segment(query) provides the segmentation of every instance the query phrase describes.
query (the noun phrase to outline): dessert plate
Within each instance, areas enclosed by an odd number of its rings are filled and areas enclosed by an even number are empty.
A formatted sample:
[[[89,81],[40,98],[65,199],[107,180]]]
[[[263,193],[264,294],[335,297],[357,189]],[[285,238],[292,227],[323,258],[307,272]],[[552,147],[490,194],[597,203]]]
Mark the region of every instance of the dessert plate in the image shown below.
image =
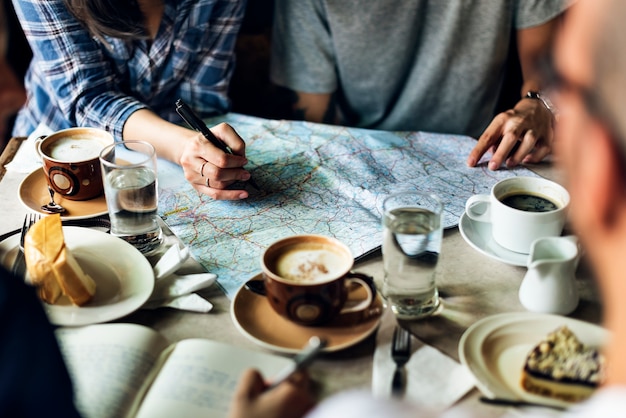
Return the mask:
[[[143,305],[151,295],[154,285],[154,276],[152,268],[147,259],[134,247],[121,239],[97,230],[77,227],[63,227],[66,245],[70,249],[84,271],[92,277],[96,283],[96,293],[91,301],[80,307],[72,305],[66,296],[62,296],[55,305],[43,304],[49,319],[54,325],[71,326],[78,326],[110,321],[132,313]],[[9,269],[18,250],[19,233],[0,243],[0,253],[5,255],[0,261]]]
[[[298,325],[277,314],[270,305],[266,298],[246,288],[245,283],[237,292],[231,304],[231,316],[236,327],[243,335],[260,346],[272,350],[285,353],[297,353],[305,346],[311,336],[317,336],[327,339],[328,343],[324,351],[329,352],[338,351],[359,343],[373,333],[379,325],[383,311],[383,303],[381,297],[377,296],[376,300],[363,318],[364,313],[345,314],[323,326],[309,327]],[[365,292],[360,286],[354,293],[355,297],[364,298],[356,292]],[[262,280],[261,274],[250,280]]]
[[[475,221],[468,217],[466,213],[463,213],[460,218],[458,226],[461,234],[464,239],[470,246],[486,256],[509,265],[527,267],[528,254],[517,253],[500,246],[493,238],[491,232],[491,224],[486,222],[481,222]]]
[[[515,401],[522,401],[558,407],[568,407],[572,404],[559,400],[543,397],[525,392],[521,386],[521,374],[526,357],[533,347],[549,333],[564,325],[574,332],[583,343],[593,347],[600,347],[607,341],[608,331],[594,324],[562,316],[545,314],[516,312],[489,316],[475,323],[463,334],[459,343],[459,356],[461,361],[475,376],[479,390],[488,398],[497,398]]]
[[[40,209],[42,205],[49,202],[50,198],[47,187],[47,183],[43,169],[37,169],[28,175],[21,183],[18,190],[18,196],[21,202],[29,209],[35,212],[46,215],[48,214]],[[63,198],[61,195],[55,193],[54,200],[65,208],[66,212],[62,214],[61,219],[65,220],[84,219],[104,215],[108,213],[104,194],[96,198],[84,201],[75,201]]]

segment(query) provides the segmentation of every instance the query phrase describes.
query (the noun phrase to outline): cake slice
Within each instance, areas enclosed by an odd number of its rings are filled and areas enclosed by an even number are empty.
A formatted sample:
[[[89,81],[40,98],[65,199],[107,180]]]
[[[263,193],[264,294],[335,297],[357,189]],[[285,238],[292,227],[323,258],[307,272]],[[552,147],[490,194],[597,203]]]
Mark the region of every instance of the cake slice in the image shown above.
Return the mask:
[[[56,214],[47,216],[38,221],[30,228],[25,237],[24,248],[26,265],[31,283],[38,287],[38,293],[40,298],[47,303],[54,304],[62,294],[66,295],[73,304],[80,306],[92,299],[96,289],[96,284],[90,276],[84,273],[77,261],[65,244],[60,216]]]
[[[604,358],[596,348],[589,347],[582,343],[572,331],[565,325],[548,334],[546,338],[537,344],[527,356],[522,373],[521,384],[525,391],[538,395],[557,399],[569,402],[578,402],[588,398],[603,380],[604,370]]]

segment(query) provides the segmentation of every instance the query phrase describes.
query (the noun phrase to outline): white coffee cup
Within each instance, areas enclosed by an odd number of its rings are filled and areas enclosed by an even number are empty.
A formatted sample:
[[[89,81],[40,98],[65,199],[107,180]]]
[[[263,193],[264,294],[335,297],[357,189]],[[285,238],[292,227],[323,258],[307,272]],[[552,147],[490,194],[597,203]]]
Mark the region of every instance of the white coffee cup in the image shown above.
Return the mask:
[[[509,250],[520,253],[529,254],[532,242],[539,238],[561,235],[565,223],[570,200],[569,194],[565,188],[555,182],[537,177],[512,177],[500,181],[492,187],[490,194],[474,195],[467,200],[465,210],[468,217],[474,221],[491,223],[492,236],[496,243]],[[522,209],[520,202],[527,206]]]

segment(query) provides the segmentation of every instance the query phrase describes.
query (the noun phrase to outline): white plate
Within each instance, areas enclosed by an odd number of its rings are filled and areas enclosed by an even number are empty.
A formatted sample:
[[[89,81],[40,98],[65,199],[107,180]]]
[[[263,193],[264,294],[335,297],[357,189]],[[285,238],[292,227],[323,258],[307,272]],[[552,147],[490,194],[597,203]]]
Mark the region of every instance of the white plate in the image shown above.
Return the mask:
[[[560,407],[572,406],[567,402],[531,394],[524,391],[521,386],[521,374],[526,357],[533,347],[549,333],[564,325],[569,327],[583,343],[593,347],[600,347],[607,341],[608,331],[596,325],[562,316],[545,314],[517,312],[489,316],[473,324],[463,335],[459,343],[459,354],[461,362],[472,372],[477,380],[477,387],[487,397],[530,402]]]
[[[78,326],[110,321],[124,316],[133,312],[143,305],[151,295],[154,285],[154,275],[150,263],[136,248],[121,239],[97,230],[77,227],[63,227],[66,245],[70,249],[84,271],[92,277],[96,283],[96,293],[91,301],[80,307],[72,305],[64,295],[55,305],[43,304],[49,319],[53,324],[65,326]],[[0,243],[0,254],[5,253],[2,262],[9,269],[15,256],[19,239],[19,233]]]
[[[491,224],[487,222],[480,222],[472,220],[464,212],[460,218],[458,226],[462,236],[469,245],[481,253],[493,259],[511,265],[516,266],[527,267],[528,254],[517,253],[500,246],[493,238],[491,232]]]

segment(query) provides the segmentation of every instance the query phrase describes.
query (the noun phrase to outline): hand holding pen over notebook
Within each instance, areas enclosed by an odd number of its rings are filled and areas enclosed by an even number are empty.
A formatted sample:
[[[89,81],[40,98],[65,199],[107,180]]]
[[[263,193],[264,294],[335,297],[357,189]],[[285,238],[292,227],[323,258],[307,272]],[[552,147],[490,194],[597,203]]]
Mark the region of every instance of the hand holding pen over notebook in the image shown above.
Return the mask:
[[[214,135],[211,131],[198,115],[194,113],[192,109],[181,99],[176,100],[176,111],[181,117],[190,127],[203,135],[209,142],[222,151],[227,154],[234,155],[233,150],[225,143]],[[247,181],[252,187],[258,191],[261,190],[253,179],[250,177]],[[200,174],[204,177],[204,162],[200,169]],[[207,187],[211,187],[207,176],[206,185]]]
[[[294,363],[290,365],[274,376],[267,390],[270,390],[274,388],[290,378],[296,373],[304,369],[309,366],[327,345],[327,340],[314,336],[309,339],[307,346],[294,357]]]

